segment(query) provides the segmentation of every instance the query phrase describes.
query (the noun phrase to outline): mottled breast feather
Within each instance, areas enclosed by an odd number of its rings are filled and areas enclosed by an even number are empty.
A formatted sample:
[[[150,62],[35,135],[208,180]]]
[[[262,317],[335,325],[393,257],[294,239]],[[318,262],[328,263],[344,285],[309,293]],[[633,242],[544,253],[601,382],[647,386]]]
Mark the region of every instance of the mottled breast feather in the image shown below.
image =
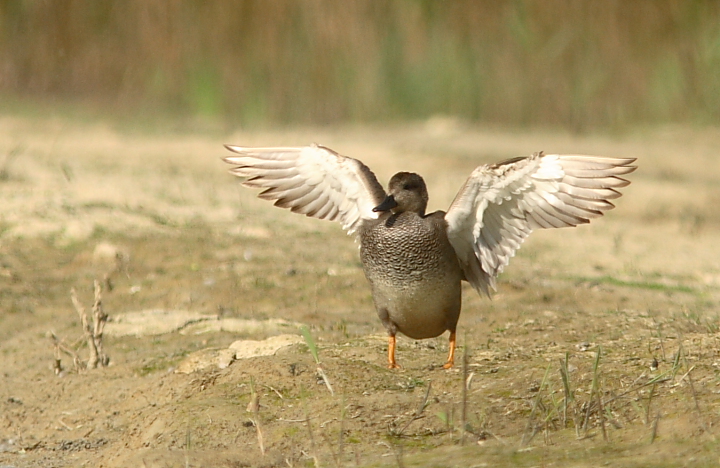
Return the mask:
[[[361,253],[363,265],[379,279],[397,284],[428,280],[432,277],[445,274],[448,261],[448,253],[456,267],[453,251],[447,251],[446,222],[434,213],[423,218],[412,212],[405,212],[398,215],[386,216],[377,221],[367,222],[360,230]]]

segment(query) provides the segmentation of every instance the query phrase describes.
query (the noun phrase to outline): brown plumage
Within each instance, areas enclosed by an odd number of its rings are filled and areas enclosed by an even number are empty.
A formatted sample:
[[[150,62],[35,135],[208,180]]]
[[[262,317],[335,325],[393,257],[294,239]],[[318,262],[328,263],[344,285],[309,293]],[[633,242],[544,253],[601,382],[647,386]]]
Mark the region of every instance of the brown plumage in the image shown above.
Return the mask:
[[[370,283],[377,312],[389,335],[388,367],[398,367],[395,358],[396,333],[400,332],[414,339],[431,338],[450,331],[450,352],[444,368],[453,366],[456,330],[461,304],[461,280],[467,280],[477,291],[488,295],[496,279],[524,240],[534,229],[575,226],[586,223],[614,207],[609,200],[622,196],[617,190],[630,183],[618,176],[634,172],[633,159],[616,159],[592,156],[536,154],[476,168],[456,196],[447,213],[440,211],[425,215],[429,195],[423,179],[418,174],[401,172],[391,178],[387,195],[369,168],[357,160],[340,155],[325,147],[313,145],[299,148],[247,148],[226,146],[237,155],[223,159],[236,166],[230,172],[246,179],[243,185],[265,189],[259,197],[275,201],[275,205],[313,217],[340,221],[349,233],[357,233],[364,273]]]

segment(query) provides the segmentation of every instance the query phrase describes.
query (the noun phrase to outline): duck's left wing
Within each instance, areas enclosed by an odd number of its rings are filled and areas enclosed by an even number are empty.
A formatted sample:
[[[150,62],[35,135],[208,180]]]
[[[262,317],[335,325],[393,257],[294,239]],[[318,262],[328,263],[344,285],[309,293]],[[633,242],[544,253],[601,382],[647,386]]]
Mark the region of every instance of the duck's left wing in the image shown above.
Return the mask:
[[[528,157],[516,158],[496,164],[479,166],[473,172],[455,198],[445,216],[448,226],[448,235],[467,279],[475,289],[489,295],[489,288],[495,289],[495,280],[530,233],[535,229],[568,227],[586,223],[615,207],[609,200],[622,196],[617,189],[627,186],[630,182],[618,176],[633,172],[637,167],[631,165],[636,159],[621,159],[575,155],[545,155],[541,152]]]
[[[349,233],[353,233],[364,219],[376,219],[379,215],[372,209],[382,202],[386,195],[372,171],[358,160],[341,155],[326,147],[314,144],[306,147],[275,147],[257,148],[226,145],[227,149],[237,154],[222,159],[235,166],[229,172],[246,179],[242,185],[265,189],[259,194],[260,198],[274,201],[275,205],[311,217],[339,221]]]

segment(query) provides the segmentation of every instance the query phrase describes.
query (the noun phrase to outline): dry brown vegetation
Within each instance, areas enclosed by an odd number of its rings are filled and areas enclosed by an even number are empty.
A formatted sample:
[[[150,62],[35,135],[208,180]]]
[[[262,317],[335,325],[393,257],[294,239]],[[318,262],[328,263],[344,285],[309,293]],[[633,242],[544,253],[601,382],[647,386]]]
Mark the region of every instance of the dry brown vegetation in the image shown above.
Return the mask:
[[[720,294],[719,131],[666,128],[632,132],[620,137],[491,131],[446,120],[392,128],[332,128],[255,132],[139,132],[57,118],[29,119],[5,116],[0,119],[0,162],[6,175],[0,182],[0,354],[3,364],[0,386],[0,465],[22,467],[61,466],[401,466],[717,466],[720,411],[720,336],[717,329]],[[414,170],[426,176],[433,210],[446,207],[470,170],[478,164],[540,150],[638,158],[639,168],[615,211],[583,228],[534,233],[511,263],[492,302],[466,289],[459,331],[461,364],[452,371],[441,370],[447,340],[399,341],[400,372],[385,369],[385,340],[352,241],[336,225],[292,215],[257,199],[225,171],[222,143],[253,145],[305,144],[314,140],[366,161],[384,183],[398,169]],[[144,338],[104,336],[109,367],[77,370],[63,354],[64,370],[56,375],[54,347],[49,331],[85,358],[87,340],[68,293],[74,286],[81,304],[93,304],[92,280],[108,276],[102,304],[109,317],[145,309],[183,310],[243,318],[283,318],[309,326],[308,344],[285,348],[276,355],[240,360],[223,369],[209,368],[185,375],[173,372],[193,351],[224,348],[241,336],[230,332],[168,333]],[[112,255],[94,255],[99,244],[118,246]],[[321,368],[333,392],[317,372]]]
[[[440,113],[480,121],[519,125],[558,125],[577,130],[650,122],[716,121],[720,114],[720,4],[707,0],[602,1],[544,0],[501,2],[410,0],[381,1],[371,0],[248,0],[228,2],[141,0],[104,1],[86,0],[55,0],[48,2],[6,0],[0,2],[0,88],[5,102],[17,95],[55,102],[77,98],[138,116],[138,107],[153,114],[159,108],[193,115],[220,116],[250,125],[266,123],[309,123],[427,117]]]

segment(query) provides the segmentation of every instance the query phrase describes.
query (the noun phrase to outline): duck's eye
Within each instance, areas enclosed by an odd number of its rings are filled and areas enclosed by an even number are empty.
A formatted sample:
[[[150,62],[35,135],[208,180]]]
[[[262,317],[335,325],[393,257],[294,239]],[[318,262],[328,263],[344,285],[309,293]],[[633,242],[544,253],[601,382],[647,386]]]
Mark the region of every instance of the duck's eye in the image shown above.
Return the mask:
[[[408,183],[403,185],[403,190],[411,190],[415,188],[416,187],[412,184]]]

